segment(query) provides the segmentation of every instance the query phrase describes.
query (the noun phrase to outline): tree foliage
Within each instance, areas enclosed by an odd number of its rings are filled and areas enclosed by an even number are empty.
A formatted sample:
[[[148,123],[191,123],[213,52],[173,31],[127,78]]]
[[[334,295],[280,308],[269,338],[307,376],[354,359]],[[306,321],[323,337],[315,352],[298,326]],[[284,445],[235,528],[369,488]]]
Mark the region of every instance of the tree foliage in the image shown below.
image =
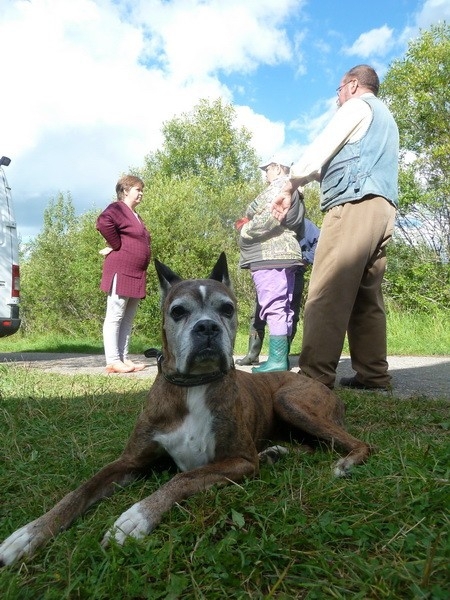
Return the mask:
[[[99,302],[94,286],[97,287],[101,271],[101,262],[97,251],[100,247],[95,230],[92,226],[92,214],[77,218],[71,197],[60,194],[57,198],[51,200],[44,213],[44,222],[42,231],[26,248],[26,257],[22,262],[21,270],[22,288],[22,314],[25,320],[24,325],[26,330],[45,334],[49,331],[73,335],[93,334],[98,335],[100,328],[98,323],[99,311]]]
[[[247,271],[243,272],[238,268],[239,252],[234,222],[241,217],[246,206],[259,192],[263,185],[256,154],[251,144],[251,136],[245,128],[237,126],[235,109],[231,106],[223,104],[221,100],[213,101],[201,100],[199,104],[190,112],[174,118],[163,125],[164,142],[161,149],[147,156],[144,167],[138,172],[145,182],[144,199],[140,208],[140,213],[152,233],[153,256],[166,263],[184,277],[206,277],[221,251],[226,251],[230,271],[243,313],[252,311],[254,294],[251,279]],[[145,331],[144,315],[159,316],[159,307],[156,275],[152,266],[149,270],[149,294],[144,304],[147,310],[139,311],[135,325]]]
[[[450,192],[450,25],[444,22],[430,28],[411,42],[405,56],[392,64],[382,84],[382,94],[388,102],[399,127],[402,157],[399,181],[400,187],[400,209],[403,214],[412,213],[412,219],[421,224],[417,232],[420,242],[420,232],[424,224],[430,232],[428,241],[445,260],[450,259],[450,206],[449,202]],[[410,236],[416,232],[409,226]]]
[[[247,298],[253,299],[253,294],[241,293],[246,289],[250,290],[251,280],[247,272],[243,273],[238,267],[239,251],[234,223],[254,194],[253,188],[242,184],[229,185],[217,193],[204,185],[200,179],[193,177],[184,180],[172,179],[160,175],[145,183],[144,198],[139,211],[152,234],[152,256],[166,263],[184,278],[197,277],[207,277],[220,253],[226,252],[231,277],[238,295],[243,297],[243,309]],[[159,296],[157,280],[153,265],[148,270],[148,296],[144,304],[145,309],[138,311],[135,324],[143,330],[148,329],[148,316],[159,321]]]
[[[245,128],[236,126],[236,113],[233,107],[218,100],[211,102],[203,99],[191,112],[182,114],[164,123],[162,129],[164,140],[162,148],[146,157],[146,170],[149,175],[158,173],[170,179],[184,179],[193,177],[198,179],[205,185],[216,191],[233,184],[254,183],[257,179],[257,157],[251,145],[251,133]]]
[[[432,314],[438,312],[445,312],[450,305],[450,272],[449,265],[438,260],[434,251],[429,245],[424,244],[412,246],[402,241],[398,241],[388,246],[388,264],[384,286],[384,292],[390,309],[396,311],[410,311],[420,313]]]
[[[450,26],[444,22],[424,32],[411,42],[404,58],[393,62],[382,84],[382,93],[386,96],[399,127],[400,143],[403,153],[413,153],[415,157],[415,169],[425,181],[428,188],[433,190],[436,201],[440,203],[450,195]]]

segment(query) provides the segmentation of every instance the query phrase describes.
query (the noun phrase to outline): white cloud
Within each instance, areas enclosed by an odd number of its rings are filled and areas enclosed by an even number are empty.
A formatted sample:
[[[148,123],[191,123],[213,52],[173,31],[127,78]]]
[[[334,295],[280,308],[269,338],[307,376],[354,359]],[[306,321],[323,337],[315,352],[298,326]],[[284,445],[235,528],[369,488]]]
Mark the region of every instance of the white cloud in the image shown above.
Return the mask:
[[[359,56],[366,58],[375,55],[382,56],[387,54],[393,43],[393,30],[386,25],[361,34],[351,47],[345,49],[344,52],[348,55]]]
[[[157,1],[149,2],[145,0],[137,3],[133,13],[134,19],[138,18],[145,28],[148,34],[147,56],[150,61],[155,59],[164,64],[167,72],[179,78],[190,79],[220,70],[227,72],[231,70],[250,71],[254,69],[262,62],[269,64],[276,64],[291,57],[291,47],[283,26],[287,12],[299,3],[292,0],[280,0],[276,3],[271,0],[226,0],[211,0],[207,2],[199,0],[175,0],[169,3]]]
[[[262,160],[278,151],[282,147],[285,137],[285,125],[281,122],[272,122],[262,115],[256,114],[248,106],[235,106],[237,117],[236,122],[238,126],[244,126],[253,133],[253,144]]]
[[[289,130],[298,133],[310,143],[315,139],[336,112],[337,109],[336,96],[321,103],[316,108],[315,115],[309,114],[303,115],[289,123]]]
[[[296,0],[226,0],[76,0],[13,0],[0,6],[0,54],[2,58],[2,82],[1,153],[13,158],[7,176],[13,187],[17,218],[27,232],[41,224],[43,211],[49,199],[69,190],[78,210],[105,205],[112,197],[116,180],[122,172],[141,165],[146,154],[161,145],[161,124],[177,114],[189,110],[202,98],[233,100],[231,91],[218,79],[220,72],[248,72],[263,64],[273,65],[290,59],[292,50],[283,27],[288,15],[303,3]],[[255,113],[249,107],[237,107],[243,123],[255,132],[254,145],[261,154],[266,152],[269,140],[277,140],[283,137],[283,126]]]
[[[418,36],[421,30],[429,29],[431,25],[446,21],[450,23],[450,4],[449,0],[425,0],[421,8],[414,16],[413,24],[405,27],[400,37],[400,41],[406,46],[411,39]]]
[[[424,29],[429,28],[431,24],[450,20],[450,2],[447,0],[426,0],[423,5],[422,9],[417,14],[416,19],[416,23],[419,28]]]

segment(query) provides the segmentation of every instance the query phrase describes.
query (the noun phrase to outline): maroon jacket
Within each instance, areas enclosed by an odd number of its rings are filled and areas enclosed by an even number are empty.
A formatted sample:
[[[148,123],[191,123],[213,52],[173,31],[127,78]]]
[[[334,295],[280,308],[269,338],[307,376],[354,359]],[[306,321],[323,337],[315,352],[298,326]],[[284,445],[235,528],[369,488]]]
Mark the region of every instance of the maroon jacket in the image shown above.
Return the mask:
[[[144,298],[146,294],[146,273],[151,257],[151,236],[143,223],[123,201],[114,201],[99,216],[96,223],[96,227],[113,250],[105,257],[100,289],[108,294],[111,290],[114,276],[117,273],[116,293],[120,296],[135,298]]]

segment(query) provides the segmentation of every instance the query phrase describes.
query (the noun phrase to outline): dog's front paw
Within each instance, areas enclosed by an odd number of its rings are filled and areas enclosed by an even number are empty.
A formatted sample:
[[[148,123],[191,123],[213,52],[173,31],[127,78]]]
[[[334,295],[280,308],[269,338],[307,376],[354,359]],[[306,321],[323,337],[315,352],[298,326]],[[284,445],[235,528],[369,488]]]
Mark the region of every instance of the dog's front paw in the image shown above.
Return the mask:
[[[140,503],[136,503],[119,517],[111,528],[105,535],[102,541],[102,546],[106,547],[109,543],[111,539],[115,540],[119,545],[123,545],[128,536],[136,539],[140,539],[149,533],[153,528],[151,521],[145,516],[140,508]]]
[[[0,566],[6,566],[12,564],[24,556],[32,554],[36,548],[44,542],[47,537],[40,531],[36,520],[20,528],[10,535],[0,546]]]
[[[335,464],[333,470],[336,477],[345,477],[349,475],[353,466],[361,464],[375,451],[374,447],[362,442],[348,454],[348,455],[339,459]]]
[[[347,477],[350,475],[351,469],[354,463],[354,461],[349,457],[345,457],[338,460],[335,464],[333,468],[333,472],[336,477]]]

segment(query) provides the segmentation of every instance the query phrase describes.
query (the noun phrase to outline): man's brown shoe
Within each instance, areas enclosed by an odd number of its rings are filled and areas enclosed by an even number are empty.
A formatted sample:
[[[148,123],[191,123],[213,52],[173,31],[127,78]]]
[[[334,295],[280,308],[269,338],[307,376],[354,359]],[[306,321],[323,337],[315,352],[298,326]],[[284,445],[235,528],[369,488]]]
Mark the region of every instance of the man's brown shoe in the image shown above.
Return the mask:
[[[340,380],[340,386],[354,389],[363,390],[371,390],[386,391],[390,389],[388,386],[378,386],[369,384],[365,384],[359,381],[354,377],[342,377]]]

